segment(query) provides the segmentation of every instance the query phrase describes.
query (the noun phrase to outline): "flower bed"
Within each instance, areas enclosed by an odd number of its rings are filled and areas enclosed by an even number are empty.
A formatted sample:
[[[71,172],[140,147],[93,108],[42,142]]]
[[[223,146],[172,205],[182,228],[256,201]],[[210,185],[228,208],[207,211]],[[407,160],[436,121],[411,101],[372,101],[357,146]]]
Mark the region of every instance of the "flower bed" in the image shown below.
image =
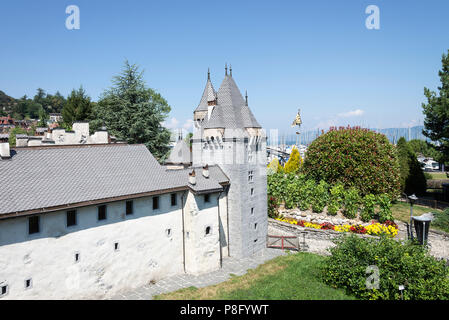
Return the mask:
[[[386,235],[391,237],[395,237],[398,233],[398,228],[397,224],[392,221],[387,221],[383,224],[376,222],[366,226],[358,225],[351,225],[347,224],[341,225],[334,225],[328,222],[320,224],[309,222],[303,220],[299,220],[291,218],[276,218],[277,221],[285,222],[303,227],[325,230],[333,230],[339,232],[350,232],[360,234],[366,234],[375,236]]]

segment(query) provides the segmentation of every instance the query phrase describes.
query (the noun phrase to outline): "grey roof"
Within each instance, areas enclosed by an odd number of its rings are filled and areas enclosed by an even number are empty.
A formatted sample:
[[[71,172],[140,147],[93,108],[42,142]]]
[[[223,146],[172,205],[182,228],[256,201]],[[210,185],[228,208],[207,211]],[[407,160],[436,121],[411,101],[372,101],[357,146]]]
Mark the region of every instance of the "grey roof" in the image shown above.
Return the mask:
[[[188,173],[183,170],[167,171],[165,167],[161,166],[144,145],[117,145],[88,145],[72,147],[45,147],[12,149],[12,158],[0,160],[0,171],[2,175],[2,182],[0,186],[0,215],[10,213],[35,210],[85,202],[156,191],[161,191],[176,188],[189,188],[196,192],[209,188],[213,190],[218,189],[223,178],[217,171],[217,181],[212,175],[205,184],[199,176],[198,185],[193,187],[188,184]]]
[[[209,78],[208,78],[202,97],[198,106],[195,111],[207,111],[208,109],[208,102],[210,101],[214,101],[216,98],[216,93],[212,84]]]
[[[195,170],[196,176],[196,184],[188,186],[195,192],[199,193],[207,191],[208,192],[222,190],[222,184],[229,183],[229,179],[224,173],[218,165],[214,165],[209,167],[209,178],[204,177],[202,174],[202,167],[192,167],[184,169],[174,170],[167,170],[167,172],[178,179],[185,179],[192,170]]]
[[[166,162],[166,163],[177,164],[189,164],[192,162],[192,158],[189,146],[187,145],[185,141],[181,139],[176,144],[170,153],[170,154]]]
[[[249,108],[246,104],[244,99],[231,75],[226,75],[221,85],[217,94],[218,96],[218,104],[214,108],[209,120],[205,120],[203,128],[230,128],[234,129],[241,128],[261,128],[260,124],[257,121]]]

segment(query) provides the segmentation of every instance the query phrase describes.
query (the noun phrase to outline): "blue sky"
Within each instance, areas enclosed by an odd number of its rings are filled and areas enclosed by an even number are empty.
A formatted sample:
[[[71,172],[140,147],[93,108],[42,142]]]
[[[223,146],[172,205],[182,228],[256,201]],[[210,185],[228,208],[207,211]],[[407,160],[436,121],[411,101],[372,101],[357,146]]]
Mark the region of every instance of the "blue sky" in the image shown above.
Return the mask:
[[[65,95],[82,84],[94,101],[111,83],[111,77],[120,72],[125,58],[144,69],[147,84],[161,93],[173,108],[167,124],[180,127],[186,126],[201,97],[209,66],[215,89],[219,87],[224,75],[224,63],[232,64],[234,77],[243,94],[248,89],[249,104],[260,123],[266,130],[277,128],[282,132],[293,133],[290,125],[299,107],[302,112],[304,130],[347,124],[382,128],[422,124],[421,103],[425,101],[423,93],[424,85],[435,91],[440,82],[437,73],[441,66],[441,55],[449,50],[449,0],[410,1],[393,0],[287,1],[99,1],[69,0],[40,1],[6,0],[0,3],[0,90],[16,98],[26,94],[32,97],[39,86],[52,94],[58,90]],[[380,10],[380,30],[368,30],[365,26],[367,5],[377,5]],[[66,30],[66,7],[73,4],[80,8],[80,30]]]

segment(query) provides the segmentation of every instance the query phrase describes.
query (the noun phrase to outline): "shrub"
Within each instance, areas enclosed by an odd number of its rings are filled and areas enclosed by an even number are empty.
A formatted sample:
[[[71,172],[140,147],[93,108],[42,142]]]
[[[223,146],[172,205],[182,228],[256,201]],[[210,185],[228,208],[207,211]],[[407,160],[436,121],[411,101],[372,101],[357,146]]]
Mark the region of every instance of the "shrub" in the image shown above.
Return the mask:
[[[394,221],[392,220],[394,220],[391,209],[392,205],[389,197],[386,193],[381,195],[377,196],[377,201],[379,205],[380,209],[378,214],[378,218],[379,222],[383,223],[388,220]]]
[[[267,167],[267,175],[271,175],[280,172],[282,172],[282,167],[280,164],[278,159],[276,158],[272,160]]]
[[[297,177],[296,176],[293,180],[289,182],[286,189],[285,200],[285,204],[286,208],[290,208],[289,209],[298,207],[298,203],[300,202],[301,180]]]
[[[277,201],[278,205],[279,204],[284,201],[285,201],[285,196],[287,187],[286,178],[285,178],[283,173],[274,173],[276,174],[268,175],[267,178],[267,189],[268,195],[274,197]]]
[[[289,159],[285,165],[284,169],[285,171],[285,173],[296,173],[298,172],[302,162],[302,159],[298,150],[296,147],[293,147],[291,152],[290,155]]]
[[[327,212],[330,215],[336,215],[339,209],[341,209],[343,204],[344,195],[345,189],[344,191],[344,186],[341,184],[335,184],[330,190],[330,197]]]
[[[310,207],[312,203],[314,189],[316,184],[314,180],[308,179],[302,185],[300,189],[300,193],[299,208],[302,210],[308,210]]]
[[[378,239],[363,239],[353,235],[342,237],[336,241],[337,246],[330,249],[332,255],[326,261],[322,274],[325,282],[335,288],[344,288],[350,293],[361,299],[400,299],[399,285],[405,285],[403,295],[405,300],[449,299],[449,270],[445,265],[445,261],[440,261],[429,255],[424,247],[408,243],[404,243],[385,237]],[[374,273],[367,267],[371,267],[379,271],[378,288],[370,289],[366,284],[372,284],[370,277]]]
[[[362,221],[367,222],[374,218],[375,212],[375,208],[377,200],[375,195],[369,194],[364,197],[363,196],[362,204],[362,208],[361,212],[360,217]]]
[[[269,217],[274,219],[278,217],[278,213],[277,200],[273,197],[269,196],[268,199],[268,215]]]
[[[359,206],[360,201],[360,197],[357,189],[355,188],[351,188],[347,190],[346,190],[344,194],[344,206],[343,215],[349,219],[353,219],[356,218]]]
[[[329,199],[329,194],[328,192],[329,186],[326,182],[322,180],[319,184],[315,186],[313,190],[312,201],[312,208],[313,212],[318,213],[319,213],[323,212],[324,208],[327,204]]]
[[[399,165],[396,150],[384,135],[364,128],[332,128],[326,133],[314,140],[308,149],[303,166],[303,171],[307,176],[316,180],[323,180],[332,185],[340,182],[347,188],[354,187],[358,189],[362,195],[387,193],[393,198],[399,195],[400,187],[400,178]]]

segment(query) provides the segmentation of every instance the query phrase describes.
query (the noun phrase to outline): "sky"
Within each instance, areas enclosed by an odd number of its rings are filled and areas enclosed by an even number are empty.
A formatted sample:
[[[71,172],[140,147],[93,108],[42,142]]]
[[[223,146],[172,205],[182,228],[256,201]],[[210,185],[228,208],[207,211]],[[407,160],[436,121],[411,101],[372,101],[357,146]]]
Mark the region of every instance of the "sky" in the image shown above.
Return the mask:
[[[337,125],[359,125],[372,128],[405,127],[423,123],[421,103],[425,102],[424,86],[437,91],[442,54],[449,50],[449,0],[409,1],[396,0],[258,1],[165,1],[42,0],[38,1],[2,0],[0,4],[0,90],[13,97],[33,96],[39,87],[53,94],[58,91],[65,95],[82,85],[95,102],[110,85],[112,77],[120,72],[126,59],[144,70],[144,78],[148,86],[155,89],[164,96],[172,108],[166,123],[167,127],[191,129],[191,119],[203,92],[209,67],[214,87],[218,89],[223,79],[225,63],[232,65],[234,79],[243,94],[248,91],[249,106],[260,123],[266,130],[277,129],[282,133],[294,133],[291,123],[300,107],[303,122],[302,130],[325,129]],[[80,10],[80,29],[66,29],[66,7],[75,4]],[[379,29],[368,29],[365,22],[372,14],[364,12],[370,4],[379,7]]]

